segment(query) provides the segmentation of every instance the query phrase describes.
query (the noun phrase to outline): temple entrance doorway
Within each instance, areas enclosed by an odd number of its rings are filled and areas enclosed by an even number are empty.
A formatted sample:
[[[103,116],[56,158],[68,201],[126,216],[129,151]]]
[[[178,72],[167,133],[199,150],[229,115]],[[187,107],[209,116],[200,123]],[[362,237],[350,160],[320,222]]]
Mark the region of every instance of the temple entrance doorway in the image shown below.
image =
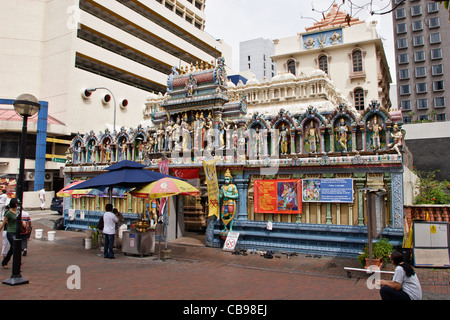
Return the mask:
[[[177,207],[175,211],[176,215],[177,227],[175,238],[171,243],[205,246],[207,221],[207,196],[200,196],[196,197],[192,196],[177,196],[177,201],[176,203]]]

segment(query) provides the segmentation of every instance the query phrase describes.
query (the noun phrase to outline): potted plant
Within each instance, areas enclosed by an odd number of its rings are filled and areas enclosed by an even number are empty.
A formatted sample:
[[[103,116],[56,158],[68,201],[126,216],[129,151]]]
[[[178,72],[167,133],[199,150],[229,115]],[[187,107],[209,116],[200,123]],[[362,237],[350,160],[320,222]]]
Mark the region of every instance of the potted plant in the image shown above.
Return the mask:
[[[372,264],[377,266],[381,269],[384,261],[388,261],[390,253],[393,251],[393,247],[389,240],[385,238],[381,238],[378,242],[373,242],[372,247],[372,256],[373,260]],[[358,260],[364,268],[368,268],[370,265],[369,252],[369,248],[368,243],[364,249],[362,254],[358,255]]]

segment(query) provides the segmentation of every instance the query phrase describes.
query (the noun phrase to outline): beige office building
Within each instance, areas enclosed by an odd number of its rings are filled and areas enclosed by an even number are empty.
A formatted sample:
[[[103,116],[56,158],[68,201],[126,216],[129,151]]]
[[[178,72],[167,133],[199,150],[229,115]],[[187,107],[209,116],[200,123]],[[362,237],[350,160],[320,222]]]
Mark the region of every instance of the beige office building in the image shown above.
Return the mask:
[[[92,130],[96,133],[116,129],[136,127],[143,119],[144,105],[149,94],[166,93],[167,78],[173,67],[184,67],[201,61],[214,64],[218,57],[223,56],[227,61],[231,61],[231,47],[222,41],[214,38],[205,32],[205,0],[39,0],[9,0],[0,2],[0,11],[3,17],[0,21],[0,115],[0,144],[18,145],[20,140],[21,121],[10,113],[13,108],[10,102],[23,93],[29,93],[48,104],[47,147],[45,170],[57,174],[60,167],[65,164],[50,161],[56,156],[63,156],[68,147],[66,143],[76,133],[88,133]],[[1,155],[3,165],[0,169],[0,176],[14,176],[17,172],[18,149]],[[26,170],[34,170],[33,151],[29,150],[30,156],[26,162]],[[30,140],[36,133],[36,120],[29,120]],[[100,88],[93,92],[86,92],[86,88]]]

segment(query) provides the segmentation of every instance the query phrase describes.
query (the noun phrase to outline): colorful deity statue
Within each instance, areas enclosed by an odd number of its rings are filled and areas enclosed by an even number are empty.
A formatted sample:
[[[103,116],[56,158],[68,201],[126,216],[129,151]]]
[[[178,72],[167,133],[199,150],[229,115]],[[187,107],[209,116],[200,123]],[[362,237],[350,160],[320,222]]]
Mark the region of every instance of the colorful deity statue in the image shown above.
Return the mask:
[[[90,163],[96,163],[97,155],[96,149],[95,142],[94,140],[91,140],[88,145],[88,157],[87,162]]]
[[[372,141],[372,146],[373,150],[378,150],[381,148],[380,139],[380,134],[383,128],[378,122],[378,119],[375,115],[372,124],[370,125],[369,121],[367,125],[367,126],[370,131],[372,131],[371,137]]]
[[[165,149],[169,151],[172,151],[173,143],[173,130],[174,130],[173,126],[173,122],[171,119],[168,123],[168,124],[165,129]]]
[[[238,198],[238,191],[236,186],[232,182],[232,176],[228,168],[224,176],[224,180],[225,184],[221,188],[219,192],[219,200],[221,203],[221,219],[224,224],[224,231],[232,231],[233,218],[234,218],[236,211],[236,201]]]
[[[395,150],[399,156],[401,156],[400,147],[401,149],[403,138],[403,133],[400,129],[397,123],[395,123],[393,127],[393,133],[391,133],[391,136],[394,142],[388,145],[391,150]]]
[[[219,148],[221,149],[225,148],[225,123],[222,118],[222,114],[220,114],[218,115],[219,119],[218,121],[219,127]]]
[[[109,139],[107,140],[106,140],[104,145],[103,146],[103,155],[104,153],[103,161],[107,163],[110,163],[111,161],[111,147]]]
[[[157,140],[158,152],[162,152],[164,148],[165,141],[165,131],[161,122],[159,128],[156,132],[157,138]]]
[[[283,122],[282,127],[280,133],[279,141],[281,154],[283,154],[283,155],[288,153],[288,132],[286,128],[284,123]]]
[[[75,145],[74,150],[74,163],[78,164],[81,163],[81,142],[78,141]]]
[[[317,144],[319,141],[319,135],[314,125],[314,121],[311,120],[309,129],[308,130],[306,133],[306,137],[308,141],[310,149],[310,153],[316,153],[317,151]]]
[[[347,147],[348,135],[348,128],[347,126],[344,118],[341,118],[340,121],[338,129],[337,127],[337,132],[338,134],[336,138],[338,142],[343,149],[344,151],[348,151]]]

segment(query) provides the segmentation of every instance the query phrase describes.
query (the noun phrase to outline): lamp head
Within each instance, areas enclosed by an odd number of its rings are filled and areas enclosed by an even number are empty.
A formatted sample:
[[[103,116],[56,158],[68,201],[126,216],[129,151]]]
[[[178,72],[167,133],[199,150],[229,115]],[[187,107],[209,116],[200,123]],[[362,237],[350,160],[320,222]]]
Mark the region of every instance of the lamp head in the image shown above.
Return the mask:
[[[20,94],[16,99],[13,104],[14,105],[14,109],[18,115],[19,114],[22,117],[26,116],[30,117],[35,115],[40,109],[40,104],[38,99],[32,95],[30,94]]]

